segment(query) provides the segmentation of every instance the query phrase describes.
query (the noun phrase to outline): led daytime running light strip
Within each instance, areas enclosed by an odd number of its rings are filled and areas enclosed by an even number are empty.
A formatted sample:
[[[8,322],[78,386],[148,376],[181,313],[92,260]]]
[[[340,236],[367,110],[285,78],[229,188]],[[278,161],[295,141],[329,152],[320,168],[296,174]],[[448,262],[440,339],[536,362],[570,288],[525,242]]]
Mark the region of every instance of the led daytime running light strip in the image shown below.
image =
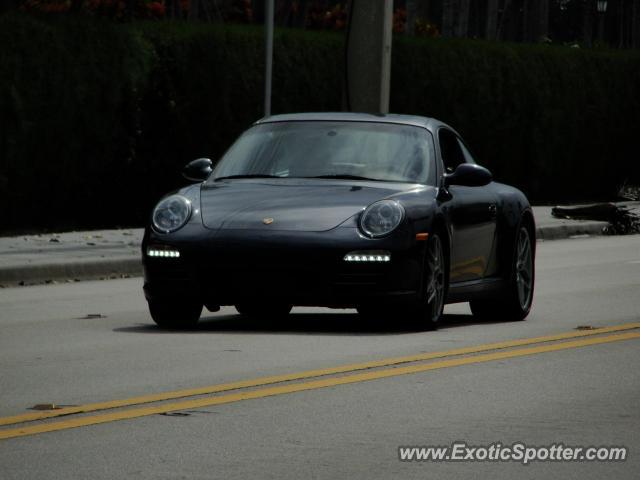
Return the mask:
[[[386,262],[390,262],[391,258],[390,254],[387,253],[383,254],[377,254],[359,253],[351,253],[344,256],[343,260],[347,262],[378,262],[382,263]]]
[[[151,249],[147,249],[147,256],[152,257],[175,258],[180,257],[180,252],[176,250],[159,249],[155,249],[149,248]]]

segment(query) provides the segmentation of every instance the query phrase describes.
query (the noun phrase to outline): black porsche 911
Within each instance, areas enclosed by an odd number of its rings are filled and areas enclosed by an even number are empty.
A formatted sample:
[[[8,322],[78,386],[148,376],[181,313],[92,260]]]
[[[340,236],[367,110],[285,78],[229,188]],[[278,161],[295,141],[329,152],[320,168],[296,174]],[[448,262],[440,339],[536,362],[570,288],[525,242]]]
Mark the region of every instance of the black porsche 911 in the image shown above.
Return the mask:
[[[464,141],[451,127],[434,119],[414,116],[337,113],[310,113],[273,116],[257,122],[239,137],[215,166],[209,159],[198,159],[186,165],[183,175],[195,183],[163,198],[154,209],[143,239],[144,291],[153,320],[162,327],[179,328],[194,326],[204,306],[215,312],[223,305],[234,305],[241,314],[267,319],[288,314],[293,306],[320,306],[356,309],[365,317],[407,322],[423,330],[437,327],[446,303],[469,302],[474,315],[483,318],[522,320],[529,314],[534,290],[535,226],[531,208],[526,196],[515,188],[492,181],[491,172],[476,164]]]

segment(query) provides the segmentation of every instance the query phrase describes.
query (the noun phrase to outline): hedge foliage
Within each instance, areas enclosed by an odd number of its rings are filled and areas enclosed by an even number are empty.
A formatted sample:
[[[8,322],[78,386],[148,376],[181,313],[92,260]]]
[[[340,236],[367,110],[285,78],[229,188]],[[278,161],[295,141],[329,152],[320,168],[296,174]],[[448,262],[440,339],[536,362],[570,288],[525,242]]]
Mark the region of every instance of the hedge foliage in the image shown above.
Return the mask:
[[[129,28],[106,23],[89,23],[75,19],[45,22],[26,16],[0,16],[0,204],[3,230],[18,227],[65,227],[100,224],[97,215],[106,213],[109,222],[117,220],[128,192],[122,189],[122,179],[127,178],[136,161],[135,143],[137,94],[144,91],[150,74],[153,51],[141,34]],[[127,211],[122,222],[132,221]]]
[[[603,52],[542,45],[522,45],[467,41],[414,41],[402,37],[394,45],[392,110],[400,112],[417,112],[431,115],[453,125],[468,142],[482,164],[491,169],[497,179],[519,186],[534,200],[543,202],[612,199],[624,181],[640,182],[640,152],[637,147],[637,139],[640,134],[640,52],[609,51]],[[399,88],[400,85],[413,85],[413,88]]]
[[[263,32],[260,28],[162,22],[118,24],[84,18],[40,18],[18,15],[0,16],[0,201],[3,229],[86,227],[142,224],[159,195],[184,183],[178,174],[185,163],[200,156],[219,157],[239,133],[261,116],[263,88]],[[394,112],[433,116],[453,124],[468,141],[480,162],[492,170],[498,180],[517,185],[537,201],[577,200],[610,197],[625,179],[640,181],[639,157],[635,139],[640,131],[640,52],[585,51],[556,47],[516,45],[457,40],[394,38],[391,107]],[[338,34],[281,29],[275,37],[273,112],[278,113],[301,111],[334,111],[342,109],[344,70],[344,37]]]

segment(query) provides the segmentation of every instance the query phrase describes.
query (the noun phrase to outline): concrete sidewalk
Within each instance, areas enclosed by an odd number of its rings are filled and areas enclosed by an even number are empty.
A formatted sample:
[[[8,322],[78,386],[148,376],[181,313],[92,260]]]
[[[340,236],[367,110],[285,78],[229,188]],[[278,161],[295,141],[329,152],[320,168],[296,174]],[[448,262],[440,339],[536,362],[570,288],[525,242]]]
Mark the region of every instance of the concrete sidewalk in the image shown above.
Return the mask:
[[[142,275],[140,246],[143,234],[143,229],[122,229],[19,236],[15,237],[0,237],[0,286],[26,285],[55,282],[69,282],[90,279],[104,279]],[[551,207],[534,207],[538,239],[543,241],[585,235],[600,235],[607,222],[567,220],[552,218]]]

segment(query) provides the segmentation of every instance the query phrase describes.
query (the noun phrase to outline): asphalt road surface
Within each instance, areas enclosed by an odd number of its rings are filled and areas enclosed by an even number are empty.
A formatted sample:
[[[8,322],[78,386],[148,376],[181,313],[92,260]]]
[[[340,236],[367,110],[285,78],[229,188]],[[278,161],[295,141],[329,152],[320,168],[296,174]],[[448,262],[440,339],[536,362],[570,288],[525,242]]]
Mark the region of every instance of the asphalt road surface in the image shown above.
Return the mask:
[[[390,318],[386,326],[367,326],[351,310],[295,309],[288,320],[276,323],[244,320],[231,307],[215,314],[205,313],[198,329],[188,332],[164,332],[154,326],[147,313],[139,279],[63,284],[0,290],[0,479],[235,478],[382,478],[581,478],[637,478],[640,463],[640,236],[564,240],[539,243],[535,307],[526,322],[478,323],[471,317],[466,304],[447,306],[445,324],[438,332],[417,333],[403,330],[398,318]],[[624,462],[532,462],[400,462],[399,446],[446,446],[459,441],[471,446],[510,445],[521,442],[529,446],[622,446],[629,449]],[[29,410],[37,404],[58,410]]]

